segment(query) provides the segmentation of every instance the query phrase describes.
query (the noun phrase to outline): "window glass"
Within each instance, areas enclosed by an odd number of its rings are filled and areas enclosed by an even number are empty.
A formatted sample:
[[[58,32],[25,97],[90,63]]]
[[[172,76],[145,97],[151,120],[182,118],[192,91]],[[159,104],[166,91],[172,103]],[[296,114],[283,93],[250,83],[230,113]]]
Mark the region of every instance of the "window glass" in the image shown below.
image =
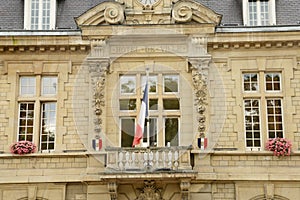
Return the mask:
[[[147,121],[145,121],[145,124],[143,138],[143,143],[148,143],[148,139],[149,141],[149,146],[157,146],[157,118],[149,118],[149,128],[147,128]],[[149,130],[149,134],[148,132]]]
[[[42,95],[56,95],[57,91],[57,77],[42,77]]]
[[[20,95],[23,96],[29,95],[30,96],[34,96],[36,93],[36,81],[35,77],[31,77],[23,76],[25,77],[20,77]]]
[[[158,99],[149,99],[149,110],[158,110]]]
[[[41,137],[40,142],[41,150],[54,150],[55,139],[56,131],[56,103],[44,103],[43,102],[42,107],[41,130]]]
[[[136,110],[136,99],[121,99],[120,101],[119,99],[120,106],[120,110]]]
[[[179,77],[176,75],[165,75],[164,78],[164,92],[166,93],[175,92],[173,93],[179,92]]]
[[[152,76],[148,76],[148,87],[149,93],[157,93],[157,76],[151,75]],[[142,88],[141,86],[142,93],[145,87],[147,78],[146,76],[142,76]]]
[[[123,94],[134,94],[136,89],[136,77],[134,76],[124,75],[120,77],[120,93]]]
[[[167,145],[170,144],[170,146],[178,146],[179,144],[179,135],[178,137],[179,129],[179,119],[177,118],[165,118],[164,130],[165,134],[165,146],[169,146]]]
[[[132,147],[132,143],[134,138],[135,130],[135,118],[121,118],[121,147]]]
[[[259,108],[260,110],[259,104],[259,100],[253,99],[246,99],[245,101],[244,99],[245,118],[246,138],[246,146],[249,147],[259,147],[261,146],[260,139],[260,117]]]
[[[37,30],[39,25],[39,0],[31,0],[31,29],[33,30]]]
[[[265,75],[266,89],[268,91],[280,91],[281,89],[281,80],[280,80],[281,78],[280,73],[268,73]]]
[[[282,112],[281,99],[268,99],[267,102],[267,112],[268,128],[269,138],[283,137],[283,129]]]
[[[180,106],[179,99],[163,99],[163,106],[164,110],[179,110],[180,108]]]
[[[256,73],[247,73],[243,74],[243,87],[245,92],[252,91],[258,91],[259,87],[258,86],[258,74]]]
[[[33,136],[34,118],[34,103],[28,103],[24,102],[19,104],[19,120],[18,137],[18,141],[26,140],[27,141],[33,141]]]

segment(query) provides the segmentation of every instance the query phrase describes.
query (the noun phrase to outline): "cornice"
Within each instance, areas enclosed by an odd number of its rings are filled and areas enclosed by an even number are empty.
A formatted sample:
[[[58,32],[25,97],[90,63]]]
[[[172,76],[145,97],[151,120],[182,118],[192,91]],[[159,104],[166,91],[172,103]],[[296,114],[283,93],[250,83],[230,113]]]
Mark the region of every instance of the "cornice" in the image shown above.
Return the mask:
[[[208,48],[216,50],[217,49],[260,49],[267,48],[265,49],[276,48],[296,48],[300,47],[300,40],[298,31],[289,31],[285,32],[240,32],[230,33],[226,32],[213,34],[214,36],[208,38]]]
[[[54,52],[58,51],[62,52],[69,51],[86,51],[90,49],[90,42],[82,40],[81,35],[39,35],[34,34],[30,35],[12,35],[0,36],[0,52]]]

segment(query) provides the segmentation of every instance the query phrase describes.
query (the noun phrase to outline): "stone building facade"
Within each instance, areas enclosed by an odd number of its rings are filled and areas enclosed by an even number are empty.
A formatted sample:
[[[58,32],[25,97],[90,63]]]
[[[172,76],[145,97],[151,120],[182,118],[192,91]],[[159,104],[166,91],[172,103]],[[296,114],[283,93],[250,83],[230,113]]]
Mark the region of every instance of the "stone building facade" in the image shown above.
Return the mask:
[[[300,1],[248,0],[235,1],[199,0],[129,0],[111,1],[91,0],[87,1],[67,0],[4,0],[0,6],[0,191],[0,200],[94,200],[98,199],[139,200],[149,199],[154,200],[198,199],[209,200],[297,200],[300,195],[300,155],[299,150],[300,88],[300,15],[296,8]],[[132,148],[132,143],[147,81],[148,88],[148,113],[141,145]],[[292,143],[292,153],[286,156],[276,156],[265,148],[267,141],[274,138],[286,138]],[[12,144],[24,140],[32,142],[37,146],[34,153],[18,155],[10,152]]]

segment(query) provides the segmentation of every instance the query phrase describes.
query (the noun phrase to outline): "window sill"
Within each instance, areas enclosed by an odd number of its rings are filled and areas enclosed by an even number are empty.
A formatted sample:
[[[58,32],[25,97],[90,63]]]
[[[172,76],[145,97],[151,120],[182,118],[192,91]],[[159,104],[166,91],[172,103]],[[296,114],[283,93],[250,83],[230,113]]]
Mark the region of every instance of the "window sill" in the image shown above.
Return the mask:
[[[258,151],[249,151],[243,150],[245,151],[239,150],[231,150],[233,149],[227,150],[228,149],[220,150],[210,150],[208,149],[206,150],[195,149],[190,152],[193,154],[198,154],[202,155],[206,154],[217,155],[237,155],[235,156],[245,155],[254,156],[252,155],[265,156],[273,156],[273,152],[264,150]],[[292,151],[291,156],[299,156],[300,154],[300,150],[296,150],[298,151]],[[286,156],[284,157],[288,157],[290,156]]]
[[[83,157],[88,157],[91,155],[104,155],[107,153],[104,151],[86,151],[81,150],[83,151],[68,151],[58,152],[40,153],[42,152],[27,154],[18,155],[20,154],[14,154],[7,152],[0,151],[0,158],[12,158],[31,157],[62,157],[66,156],[66,157],[70,156]]]

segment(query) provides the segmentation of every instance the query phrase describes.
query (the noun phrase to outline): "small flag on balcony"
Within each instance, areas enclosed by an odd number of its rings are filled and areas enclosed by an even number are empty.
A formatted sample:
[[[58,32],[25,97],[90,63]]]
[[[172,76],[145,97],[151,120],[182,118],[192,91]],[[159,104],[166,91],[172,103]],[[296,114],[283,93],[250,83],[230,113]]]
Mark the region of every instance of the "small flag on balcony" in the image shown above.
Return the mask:
[[[206,149],[207,147],[207,138],[198,138],[198,147],[202,150]]]
[[[100,138],[95,138],[97,139],[93,139],[92,142],[92,146],[94,150],[98,151],[102,149],[102,139]]]
[[[134,147],[137,145],[139,145],[143,137],[144,130],[145,120],[148,115],[148,83],[146,83],[144,91],[144,93],[138,118],[136,126],[136,131],[134,137],[133,144],[132,142],[132,147]]]

